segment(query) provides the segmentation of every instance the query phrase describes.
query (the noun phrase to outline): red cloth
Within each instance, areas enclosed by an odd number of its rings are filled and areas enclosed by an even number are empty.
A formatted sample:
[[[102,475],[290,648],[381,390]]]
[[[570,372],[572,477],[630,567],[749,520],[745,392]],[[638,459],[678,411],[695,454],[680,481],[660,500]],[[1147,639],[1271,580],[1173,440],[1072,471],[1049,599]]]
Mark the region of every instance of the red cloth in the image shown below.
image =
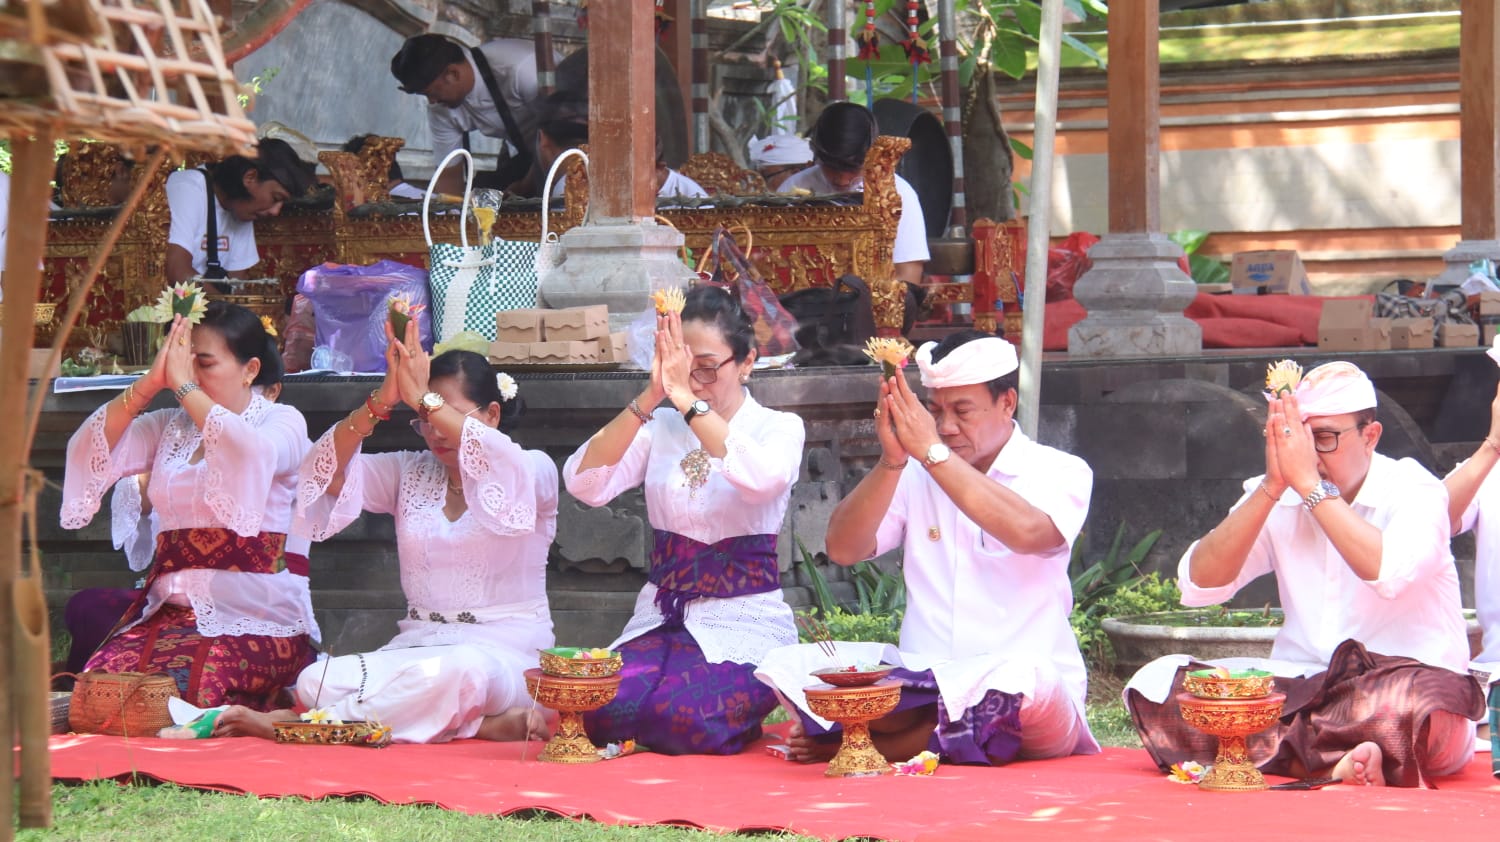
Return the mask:
[[[437,745],[398,745],[383,749],[276,744],[246,737],[188,741],[65,735],[51,737],[53,775],[60,780],[127,779],[133,772],[195,788],[304,798],[367,795],[388,803],[430,803],[475,814],[509,814],[536,808],[611,824],[645,825],[671,823],[718,830],[787,830],[829,838],[859,836],[907,840],[1047,840],[1090,835],[1109,840],[1193,837],[1185,828],[1264,828],[1278,840],[1488,838],[1500,813],[1500,784],[1489,776],[1489,754],[1479,754],[1460,775],[1438,780],[1439,790],[1332,787],[1321,791],[1217,794],[1166,781],[1143,750],[1106,749],[1103,754],[989,767],[942,765],[933,777],[825,778],[823,764],[792,764],[766,755],[759,746],[734,757],[636,755],[581,767],[520,760],[523,745],[469,740]],[[537,745],[523,749],[534,759]]]
[[[1200,293],[1183,313],[1202,327],[1204,348],[1268,348],[1318,344],[1317,330],[1323,302],[1330,299],[1319,296],[1279,295],[1212,295]],[[1068,330],[1087,314],[1076,299],[1046,303],[1044,350],[1066,352],[1068,345]],[[1355,296],[1367,300],[1372,296]]]

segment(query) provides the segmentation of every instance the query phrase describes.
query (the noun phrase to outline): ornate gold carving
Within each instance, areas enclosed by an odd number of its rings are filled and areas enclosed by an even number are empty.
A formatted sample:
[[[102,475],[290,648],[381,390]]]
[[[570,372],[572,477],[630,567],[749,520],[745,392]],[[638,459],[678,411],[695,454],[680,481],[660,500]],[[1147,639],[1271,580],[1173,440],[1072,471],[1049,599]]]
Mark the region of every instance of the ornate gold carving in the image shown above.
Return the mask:
[[[1219,738],[1217,754],[1212,768],[1199,783],[1201,789],[1223,791],[1252,791],[1267,789],[1263,776],[1250,759],[1246,738],[1273,725],[1281,714],[1285,700],[1284,693],[1272,693],[1260,698],[1207,699],[1184,692],[1176,694],[1182,717],[1188,724],[1205,733]]]
[[[833,687],[826,685],[815,685],[804,689],[809,708],[817,715],[840,724],[843,730],[841,747],[824,772],[830,777],[863,776],[889,774],[891,770],[887,761],[874,746],[867,723],[891,713],[899,702],[901,686],[899,681],[885,680],[872,685],[853,687]]]
[[[59,199],[62,206],[68,208],[80,208],[103,207],[116,204],[109,195],[114,178],[123,160],[118,148],[111,144],[77,141],[69,141],[64,167],[59,174]]]
[[[358,153],[327,151],[319,153],[318,158],[329,170],[336,191],[335,216],[342,218],[345,210],[366,203],[384,202],[389,200],[389,172],[397,154],[405,142],[403,138],[370,136],[365,141]]]
[[[767,193],[767,188],[763,177],[757,172],[740,168],[725,154],[714,152],[692,154],[679,169],[682,174],[692,179],[713,195],[755,195]]]
[[[539,756],[542,761],[562,763],[590,763],[599,761],[601,757],[585,732],[581,714],[604,706],[614,699],[622,678],[617,674],[604,677],[570,677],[547,675],[538,667],[524,672],[528,692],[538,703],[557,711],[560,715],[558,729]]]

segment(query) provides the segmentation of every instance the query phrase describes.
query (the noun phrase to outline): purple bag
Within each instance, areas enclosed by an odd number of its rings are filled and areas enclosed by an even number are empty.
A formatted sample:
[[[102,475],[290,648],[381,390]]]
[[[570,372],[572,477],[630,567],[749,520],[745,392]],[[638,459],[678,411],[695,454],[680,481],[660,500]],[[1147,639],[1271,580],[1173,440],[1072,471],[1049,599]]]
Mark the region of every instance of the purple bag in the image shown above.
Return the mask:
[[[405,293],[412,304],[424,307],[416,317],[422,346],[430,351],[433,343],[427,271],[397,261],[384,260],[369,266],[326,263],[304,272],[297,283],[298,291],[314,303],[315,343],[350,356],[353,371],[383,373],[386,369],[384,324],[387,319],[389,298],[394,294]]]

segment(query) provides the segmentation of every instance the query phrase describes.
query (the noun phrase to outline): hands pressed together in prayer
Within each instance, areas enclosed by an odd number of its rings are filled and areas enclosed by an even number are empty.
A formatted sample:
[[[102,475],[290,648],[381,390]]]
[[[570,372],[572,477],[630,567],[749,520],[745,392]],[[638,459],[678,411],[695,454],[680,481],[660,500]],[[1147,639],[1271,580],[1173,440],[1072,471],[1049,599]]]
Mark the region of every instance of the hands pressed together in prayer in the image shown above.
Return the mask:
[[[902,464],[909,457],[915,457],[920,462],[924,460],[931,445],[942,442],[935,420],[921,400],[917,398],[902,375],[882,379],[875,411],[875,427],[882,450],[881,460],[891,466]]]
[[[136,391],[143,396],[153,395],[163,389],[174,390],[183,384],[194,380],[194,356],[191,345],[193,325],[180,315],[175,315],[150,369],[137,383]]]
[[[388,342],[386,353],[387,372],[379,390],[379,399],[391,407],[398,400],[417,410],[421,399],[429,390],[430,357],[421,345],[416,319],[408,320],[405,336],[401,342],[396,340],[389,321],[385,322],[385,331]]]
[[[696,399],[692,389],[691,371],[693,354],[684,341],[680,313],[669,312],[657,315],[656,346],[647,398],[640,402],[643,407],[653,408],[660,404],[663,398],[669,400],[680,411],[685,411]]]
[[[1295,395],[1288,394],[1283,397],[1270,399],[1268,410],[1268,416],[1264,432],[1266,452],[1266,470],[1264,484],[1267,494],[1278,499],[1288,487],[1294,488],[1299,496],[1306,496],[1320,481],[1318,457],[1310,425],[1301,420],[1301,412]]]

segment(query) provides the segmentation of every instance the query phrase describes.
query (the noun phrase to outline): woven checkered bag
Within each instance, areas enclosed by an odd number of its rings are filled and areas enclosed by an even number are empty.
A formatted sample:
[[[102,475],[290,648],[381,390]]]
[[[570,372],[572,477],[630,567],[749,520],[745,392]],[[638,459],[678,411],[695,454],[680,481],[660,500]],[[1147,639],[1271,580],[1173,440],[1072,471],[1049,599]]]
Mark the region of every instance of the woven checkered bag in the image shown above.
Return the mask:
[[[497,238],[478,245],[469,245],[466,218],[460,218],[460,244],[434,243],[431,235],[429,208],[438,176],[456,156],[465,158],[466,182],[462,205],[463,217],[469,214],[474,166],[467,150],[457,149],[450,153],[435,170],[424,198],[423,213],[424,234],[429,248],[429,281],[433,306],[433,327],[436,341],[445,341],[461,331],[470,331],[491,340],[496,338],[496,314],[501,310],[532,308],[536,306],[538,282],[535,267],[539,244]]]

